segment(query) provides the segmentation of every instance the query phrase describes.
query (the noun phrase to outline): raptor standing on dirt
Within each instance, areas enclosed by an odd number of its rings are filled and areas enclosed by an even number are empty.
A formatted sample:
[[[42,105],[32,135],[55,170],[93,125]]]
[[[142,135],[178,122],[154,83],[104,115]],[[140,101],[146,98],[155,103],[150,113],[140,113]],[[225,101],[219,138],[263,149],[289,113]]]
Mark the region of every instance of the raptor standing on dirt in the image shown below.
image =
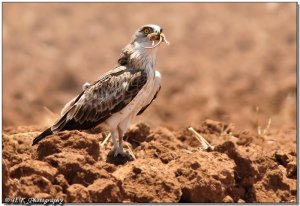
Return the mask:
[[[124,48],[118,61],[118,66],[112,70],[100,77],[100,79],[91,84],[84,84],[84,91],[68,103],[66,105],[62,111],[61,117],[54,125],[43,132],[33,140],[33,146],[47,136],[65,130],[84,130],[93,128],[101,123],[105,123],[111,132],[115,157],[119,154],[124,155],[123,146],[123,136],[125,132],[130,125],[134,117],[141,114],[151,103],[155,98],[160,89],[160,73],[155,70],[156,55],[158,47],[162,41],[169,44],[162,32],[162,28],[157,25],[150,24],[143,26],[136,31],[131,42]]]

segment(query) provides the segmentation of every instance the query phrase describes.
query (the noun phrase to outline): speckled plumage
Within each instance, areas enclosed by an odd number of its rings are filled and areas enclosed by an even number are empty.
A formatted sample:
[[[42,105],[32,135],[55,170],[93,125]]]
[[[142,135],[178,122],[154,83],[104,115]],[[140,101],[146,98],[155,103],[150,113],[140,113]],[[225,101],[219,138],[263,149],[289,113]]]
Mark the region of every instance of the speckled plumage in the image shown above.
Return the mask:
[[[140,69],[132,69],[124,66],[120,66],[104,75],[97,81],[92,84],[82,92],[72,104],[68,106],[61,119],[51,127],[53,132],[62,130],[83,129],[89,129],[98,125],[115,113],[123,109],[138,93],[140,89],[144,86],[147,81],[147,75],[145,71]]]
[[[143,28],[151,28],[155,34],[159,35],[162,30],[158,25],[145,25],[134,34],[133,39],[123,50],[118,61],[118,66],[112,70],[101,76],[98,80],[91,84],[86,83],[84,84],[82,93],[66,104],[61,113],[61,118],[51,127],[34,139],[33,144],[35,144],[45,137],[54,133],[65,130],[83,130],[92,128],[104,122],[111,132],[116,154],[123,154],[122,137],[129,126],[133,118],[137,115],[141,114],[151,103],[155,99],[160,88],[160,73],[155,70],[156,52],[158,48],[148,49],[144,48],[151,45],[151,41],[146,36],[142,34]],[[116,143],[117,138],[119,138],[119,147]]]

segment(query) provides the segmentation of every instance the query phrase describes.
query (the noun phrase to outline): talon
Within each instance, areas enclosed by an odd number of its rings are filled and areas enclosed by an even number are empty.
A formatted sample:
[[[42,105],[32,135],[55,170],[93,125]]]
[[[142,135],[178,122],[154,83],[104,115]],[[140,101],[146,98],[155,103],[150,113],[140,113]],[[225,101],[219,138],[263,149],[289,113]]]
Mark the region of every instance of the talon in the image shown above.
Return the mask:
[[[127,155],[124,151],[124,150],[118,147],[118,148],[115,149],[114,156],[115,157],[119,154],[122,156],[126,156]]]

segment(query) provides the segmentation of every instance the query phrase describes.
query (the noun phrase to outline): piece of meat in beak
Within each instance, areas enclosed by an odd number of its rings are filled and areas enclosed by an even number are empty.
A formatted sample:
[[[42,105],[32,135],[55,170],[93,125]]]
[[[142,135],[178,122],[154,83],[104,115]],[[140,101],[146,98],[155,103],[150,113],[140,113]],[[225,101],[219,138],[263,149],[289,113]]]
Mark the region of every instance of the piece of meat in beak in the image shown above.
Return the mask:
[[[164,42],[168,45],[170,44],[167,40],[164,34],[165,33],[160,32],[162,33],[152,33],[148,35],[148,37],[151,41],[155,42],[153,41],[160,41]]]
[[[158,40],[156,41],[160,40],[160,33],[152,33],[147,36],[151,41],[153,41]]]

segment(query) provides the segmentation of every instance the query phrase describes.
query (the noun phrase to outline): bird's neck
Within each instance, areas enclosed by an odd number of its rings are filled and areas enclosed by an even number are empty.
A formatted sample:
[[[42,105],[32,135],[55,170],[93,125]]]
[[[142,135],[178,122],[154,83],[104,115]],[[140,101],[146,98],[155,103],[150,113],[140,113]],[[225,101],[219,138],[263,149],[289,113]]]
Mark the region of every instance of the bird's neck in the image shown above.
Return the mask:
[[[149,49],[144,48],[139,45],[129,44],[123,49],[120,57],[118,61],[119,65],[126,65],[134,69],[153,69],[155,68],[156,58],[157,48]]]

